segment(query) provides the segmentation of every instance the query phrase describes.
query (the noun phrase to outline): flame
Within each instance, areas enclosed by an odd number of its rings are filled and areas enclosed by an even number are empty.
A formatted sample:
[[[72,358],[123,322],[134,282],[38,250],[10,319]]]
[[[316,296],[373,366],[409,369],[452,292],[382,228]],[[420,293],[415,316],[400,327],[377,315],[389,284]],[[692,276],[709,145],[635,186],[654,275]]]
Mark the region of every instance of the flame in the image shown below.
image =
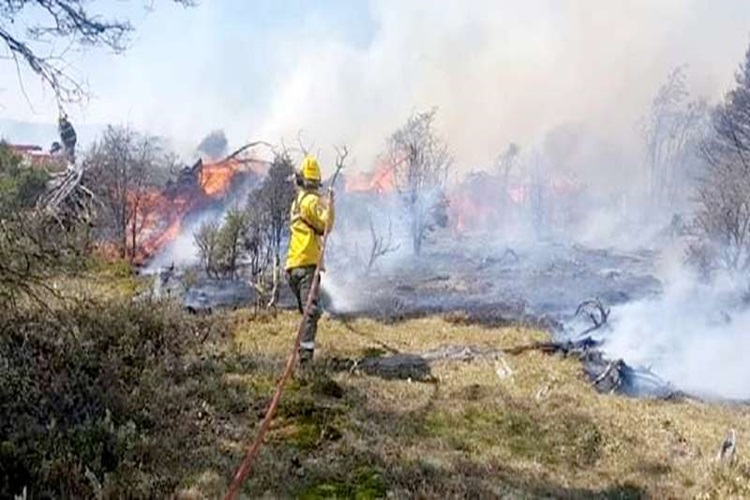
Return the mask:
[[[130,224],[136,223],[138,248],[135,253],[135,262],[141,264],[156,254],[177,238],[184,226],[185,219],[212,207],[221,207],[230,193],[244,183],[236,182],[238,178],[250,176],[262,177],[267,171],[267,164],[254,160],[230,159],[212,163],[199,163],[194,166],[184,169],[179,178],[162,190],[153,190],[147,193],[131,194],[133,204],[138,199],[138,214]],[[129,234],[133,231],[130,225]]]
[[[502,219],[503,214],[501,209],[495,198],[491,200],[485,199],[479,199],[463,192],[462,194],[451,197],[449,207],[449,220],[453,222],[451,225],[454,231],[460,233],[479,230],[485,230],[498,227]]]
[[[171,199],[160,194],[155,205],[156,209],[145,215],[145,222],[143,226],[138,262],[142,262],[156,253],[179,235],[183,220],[192,207],[188,197],[176,197]]]
[[[394,169],[391,164],[385,161],[381,161],[374,170],[367,172],[359,172],[346,177],[345,192],[359,192],[390,193],[396,191],[396,182]]]
[[[231,182],[237,172],[241,170],[242,166],[241,162],[234,160],[227,161],[210,164],[204,164],[201,172],[200,185],[204,194],[211,197],[223,196],[228,190]]]
[[[508,217],[508,213],[504,213],[516,206],[524,204],[527,199],[527,190],[525,185],[517,182],[506,182],[500,176],[486,173],[476,173],[468,176],[457,186],[453,189],[450,195],[449,214],[453,230],[459,233],[478,230],[482,231],[493,230],[501,228]]]
[[[506,182],[498,175],[486,173],[468,175],[450,194],[449,215],[453,230],[459,233],[470,231],[490,231],[500,229],[507,223],[517,208],[529,203],[529,194],[532,188],[529,180],[510,179]],[[584,186],[574,177],[551,176],[545,180],[542,188],[557,200],[568,199],[579,195]]]

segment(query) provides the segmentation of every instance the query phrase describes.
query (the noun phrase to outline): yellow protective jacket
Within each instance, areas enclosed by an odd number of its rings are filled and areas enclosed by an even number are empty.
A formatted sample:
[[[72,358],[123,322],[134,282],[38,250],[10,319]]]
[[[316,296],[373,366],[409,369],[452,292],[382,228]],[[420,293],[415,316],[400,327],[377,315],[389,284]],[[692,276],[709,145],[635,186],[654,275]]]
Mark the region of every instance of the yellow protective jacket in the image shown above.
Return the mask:
[[[317,264],[320,254],[320,240],[327,226],[332,227],[335,216],[333,207],[324,207],[320,199],[320,195],[317,191],[305,190],[300,190],[291,206],[290,217],[290,238],[285,270]]]

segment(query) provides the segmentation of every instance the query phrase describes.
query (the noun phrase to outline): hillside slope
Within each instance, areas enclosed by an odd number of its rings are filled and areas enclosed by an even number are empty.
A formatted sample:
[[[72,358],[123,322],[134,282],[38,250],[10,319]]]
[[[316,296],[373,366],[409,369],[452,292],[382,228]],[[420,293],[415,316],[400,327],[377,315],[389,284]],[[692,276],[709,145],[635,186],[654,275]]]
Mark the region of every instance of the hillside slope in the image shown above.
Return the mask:
[[[690,401],[673,402],[640,400],[597,394],[584,379],[577,361],[530,352],[519,356],[487,355],[468,361],[435,361],[426,366],[416,357],[414,369],[404,374],[359,368],[373,365],[363,359],[425,352],[439,347],[461,345],[491,350],[507,348],[545,338],[543,333],[519,327],[492,329],[463,324],[461,317],[432,318],[385,325],[365,319],[344,323],[331,319],[321,321],[317,368],[311,376],[291,382],[260,459],[244,490],[248,496],[322,498],[417,497],[610,497],[614,498],[707,496],[721,498],[750,495],[750,466],[742,453],[750,422],[746,408],[704,404]],[[275,319],[251,317],[247,312],[232,315],[233,334],[227,345],[201,357],[203,365],[212,358],[214,369],[194,371],[191,383],[202,384],[203,372],[210,373],[215,389],[195,416],[202,423],[193,443],[183,445],[180,495],[186,498],[215,497],[223,492],[262,415],[289,348],[298,316],[285,312]],[[736,463],[722,468],[714,460],[720,444],[730,427],[736,429],[739,443]]]

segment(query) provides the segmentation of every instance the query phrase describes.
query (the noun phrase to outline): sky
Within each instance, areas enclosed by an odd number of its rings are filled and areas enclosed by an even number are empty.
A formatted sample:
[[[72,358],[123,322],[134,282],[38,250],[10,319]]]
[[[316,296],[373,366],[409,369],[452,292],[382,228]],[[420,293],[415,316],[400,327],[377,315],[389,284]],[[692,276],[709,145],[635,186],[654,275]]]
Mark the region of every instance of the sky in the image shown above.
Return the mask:
[[[120,55],[98,50],[68,52],[66,57],[74,74],[87,81],[93,95],[87,103],[66,109],[75,124],[93,132],[106,123],[124,124],[168,138],[177,150],[187,155],[210,130],[224,128],[233,147],[255,139],[295,145],[300,131],[305,142],[330,165],[335,145],[349,144],[357,168],[369,168],[383,149],[388,135],[416,111],[438,107],[437,129],[451,145],[458,167],[465,170],[488,164],[512,141],[529,145],[554,128],[574,123],[627,144],[637,141],[635,126],[662,81],[674,66],[686,64],[692,94],[715,101],[726,91],[750,41],[750,2],[743,0],[327,0],[314,2],[298,0],[203,0],[193,9],[163,1],[146,10],[144,0],[92,2],[91,10],[128,17],[136,29],[127,51]],[[0,134],[30,134],[17,123],[53,123],[58,106],[32,73],[21,74],[22,87],[12,64],[0,58]]]

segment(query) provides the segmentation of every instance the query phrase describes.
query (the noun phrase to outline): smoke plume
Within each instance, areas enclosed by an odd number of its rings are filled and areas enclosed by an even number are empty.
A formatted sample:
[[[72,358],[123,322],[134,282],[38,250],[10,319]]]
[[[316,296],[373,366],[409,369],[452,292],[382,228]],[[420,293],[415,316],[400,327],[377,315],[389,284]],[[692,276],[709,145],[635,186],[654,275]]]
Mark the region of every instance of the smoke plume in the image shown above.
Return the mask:
[[[538,140],[548,131],[568,123],[580,124],[613,138],[634,152],[638,138],[635,126],[662,81],[673,67],[688,63],[693,93],[715,99],[725,90],[747,43],[750,5],[739,1],[632,1],[607,4],[585,0],[558,2],[536,0],[528,2],[492,1],[405,3],[385,0],[370,3],[376,29],[369,43],[362,48],[323,38],[312,44],[294,44],[293,60],[262,121],[261,136],[293,136],[301,127],[321,145],[347,142],[365,167],[382,151],[384,140],[412,111],[438,106],[438,125],[454,149],[459,168],[464,171],[488,165],[512,140],[524,146]],[[602,170],[613,174],[616,168],[601,164]]]
[[[750,399],[750,365],[747,360],[747,354],[750,350],[750,311],[747,307],[747,282],[730,276],[719,277],[710,284],[701,281],[693,273],[673,260],[662,272],[662,280],[665,286],[664,295],[624,305],[613,309],[613,330],[605,335],[604,350],[615,359],[623,359],[636,368],[647,369],[679,389],[693,395],[706,398]]]

